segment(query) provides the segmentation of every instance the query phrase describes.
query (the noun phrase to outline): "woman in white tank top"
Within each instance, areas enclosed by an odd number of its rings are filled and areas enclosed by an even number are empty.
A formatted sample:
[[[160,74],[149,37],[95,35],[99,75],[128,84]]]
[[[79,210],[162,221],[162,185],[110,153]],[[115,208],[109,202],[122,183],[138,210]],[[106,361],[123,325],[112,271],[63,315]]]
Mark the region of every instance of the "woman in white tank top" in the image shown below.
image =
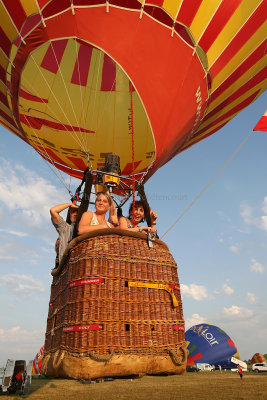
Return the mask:
[[[118,226],[118,221],[117,217],[116,210],[113,200],[108,193],[101,192],[96,195],[95,207],[96,211],[94,212],[90,211],[84,212],[80,221],[78,228],[78,234],[80,235],[84,233],[89,232],[100,229],[107,228],[112,228]],[[108,222],[105,218],[107,211],[110,211],[110,218],[109,218],[111,222]]]

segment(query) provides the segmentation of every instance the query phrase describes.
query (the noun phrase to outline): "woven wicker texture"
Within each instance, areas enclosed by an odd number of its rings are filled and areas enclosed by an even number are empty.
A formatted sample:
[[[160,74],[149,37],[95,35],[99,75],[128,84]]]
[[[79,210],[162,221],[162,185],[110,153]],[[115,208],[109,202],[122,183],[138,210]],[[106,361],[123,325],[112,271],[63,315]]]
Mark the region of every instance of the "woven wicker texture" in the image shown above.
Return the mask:
[[[46,335],[45,354],[52,353],[60,349],[86,356],[93,351],[100,357],[113,351],[117,354],[150,355],[163,355],[170,350],[176,350],[185,343],[182,307],[176,264],[167,247],[158,241],[150,249],[143,235],[139,237],[111,235],[88,237],[71,248],[67,262],[61,270],[59,275],[54,276],[51,288],[51,295]],[[175,301],[179,302],[178,306],[174,306]]]

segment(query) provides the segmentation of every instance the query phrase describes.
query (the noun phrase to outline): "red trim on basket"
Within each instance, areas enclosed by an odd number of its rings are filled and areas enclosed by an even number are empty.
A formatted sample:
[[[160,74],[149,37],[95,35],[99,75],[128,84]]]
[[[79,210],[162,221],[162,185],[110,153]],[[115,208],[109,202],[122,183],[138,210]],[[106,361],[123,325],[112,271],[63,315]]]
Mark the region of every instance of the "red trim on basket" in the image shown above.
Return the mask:
[[[63,328],[63,332],[83,331],[99,330],[103,330],[103,325],[97,324],[94,324],[90,325],[84,325],[68,326]]]
[[[184,325],[173,325],[173,330],[181,331],[185,331],[185,329]]]
[[[78,286],[90,284],[97,283],[103,283],[106,281],[102,278],[97,278],[93,279],[85,279],[69,283],[68,286],[68,288],[70,288]]]
[[[180,290],[180,286],[175,284],[169,284],[169,287],[176,290]]]

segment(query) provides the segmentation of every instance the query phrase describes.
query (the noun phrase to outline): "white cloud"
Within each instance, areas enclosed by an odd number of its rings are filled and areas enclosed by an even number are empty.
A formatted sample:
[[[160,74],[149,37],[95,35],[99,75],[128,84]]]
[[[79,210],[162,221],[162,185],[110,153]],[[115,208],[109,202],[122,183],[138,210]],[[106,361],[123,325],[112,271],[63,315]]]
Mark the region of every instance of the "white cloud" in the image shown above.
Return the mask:
[[[45,337],[44,331],[40,329],[31,329],[33,330],[24,329],[19,326],[14,326],[8,329],[0,329],[0,333],[1,353],[1,359],[3,366],[8,358],[15,359],[33,359],[41,347],[44,343]]]
[[[223,309],[223,313],[226,317],[233,318],[240,318],[238,319],[248,318],[252,316],[253,315],[253,311],[249,309],[241,307],[236,305],[233,305],[229,308],[224,307]]]
[[[267,196],[266,196],[263,201],[262,205],[261,210],[264,215],[260,215],[256,216],[253,215],[253,209],[250,205],[246,204],[242,204],[241,207],[241,213],[240,213],[243,220],[246,225],[251,225],[255,226],[259,229],[266,231],[267,231]]]
[[[238,244],[234,245],[231,245],[229,248],[232,253],[237,254],[239,253],[240,249]]]
[[[198,324],[207,323],[207,321],[206,317],[201,317],[199,314],[195,313],[190,316],[192,317],[186,318],[185,323],[185,328],[186,330],[193,326]]]
[[[24,237],[28,236],[28,234],[24,232],[15,231],[7,229],[0,229],[0,232],[5,232],[3,233],[8,234],[20,237]]]
[[[224,284],[222,286],[222,290],[224,294],[228,295],[232,295],[234,293],[234,289],[229,286],[230,285]]]
[[[254,224],[253,210],[252,207],[247,204],[243,203],[245,204],[242,204],[240,208],[241,208],[241,213],[240,211],[241,217],[242,217],[245,224],[249,225]]]
[[[181,284],[181,292],[183,296],[191,297],[195,300],[199,300],[198,301],[209,298],[209,296],[207,292],[207,288],[205,286],[199,285],[193,283],[189,285]]]
[[[257,259],[252,258],[251,261],[251,265],[249,267],[250,271],[253,272],[261,274],[263,274],[265,270],[265,268],[261,263],[256,260]]]
[[[247,295],[248,300],[250,304],[255,304],[257,301],[257,299],[254,293],[252,293],[248,292]]]
[[[1,197],[0,201],[8,211],[12,211],[13,217],[17,219],[19,218],[17,226],[23,226],[23,221],[25,226],[40,226],[50,220],[50,215],[49,210],[52,205],[62,203],[66,197],[66,193],[54,186],[47,180],[32,171],[25,168],[19,164],[12,164],[3,158],[0,158],[0,187]],[[10,233],[21,235],[21,233],[16,229],[10,229]],[[3,216],[6,212],[4,209]]]
[[[30,297],[31,296],[33,292],[44,292],[45,288],[42,282],[38,280],[35,279],[31,276],[16,274],[9,274],[1,277],[0,278],[0,286],[5,287],[9,290],[15,292],[15,293],[19,293],[26,297]]]
[[[264,198],[262,207],[262,211],[267,214],[267,196],[265,197]]]

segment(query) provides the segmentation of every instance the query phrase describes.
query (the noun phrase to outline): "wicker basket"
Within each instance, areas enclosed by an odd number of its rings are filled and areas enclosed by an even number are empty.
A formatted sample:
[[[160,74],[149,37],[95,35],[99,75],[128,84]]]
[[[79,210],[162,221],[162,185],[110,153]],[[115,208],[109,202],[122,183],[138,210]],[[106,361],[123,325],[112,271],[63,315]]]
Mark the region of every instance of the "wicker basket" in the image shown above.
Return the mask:
[[[184,323],[177,271],[177,266],[166,245],[157,238],[153,243],[153,248],[149,248],[146,235],[117,229],[104,229],[80,236],[71,242],[57,270],[52,271],[53,279],[47,326],[44,356],[42,372],[48,376],[68,377],[84,379],[99,377],[145,374],[177,374],[185,372],[187,353],[184,332]]]

